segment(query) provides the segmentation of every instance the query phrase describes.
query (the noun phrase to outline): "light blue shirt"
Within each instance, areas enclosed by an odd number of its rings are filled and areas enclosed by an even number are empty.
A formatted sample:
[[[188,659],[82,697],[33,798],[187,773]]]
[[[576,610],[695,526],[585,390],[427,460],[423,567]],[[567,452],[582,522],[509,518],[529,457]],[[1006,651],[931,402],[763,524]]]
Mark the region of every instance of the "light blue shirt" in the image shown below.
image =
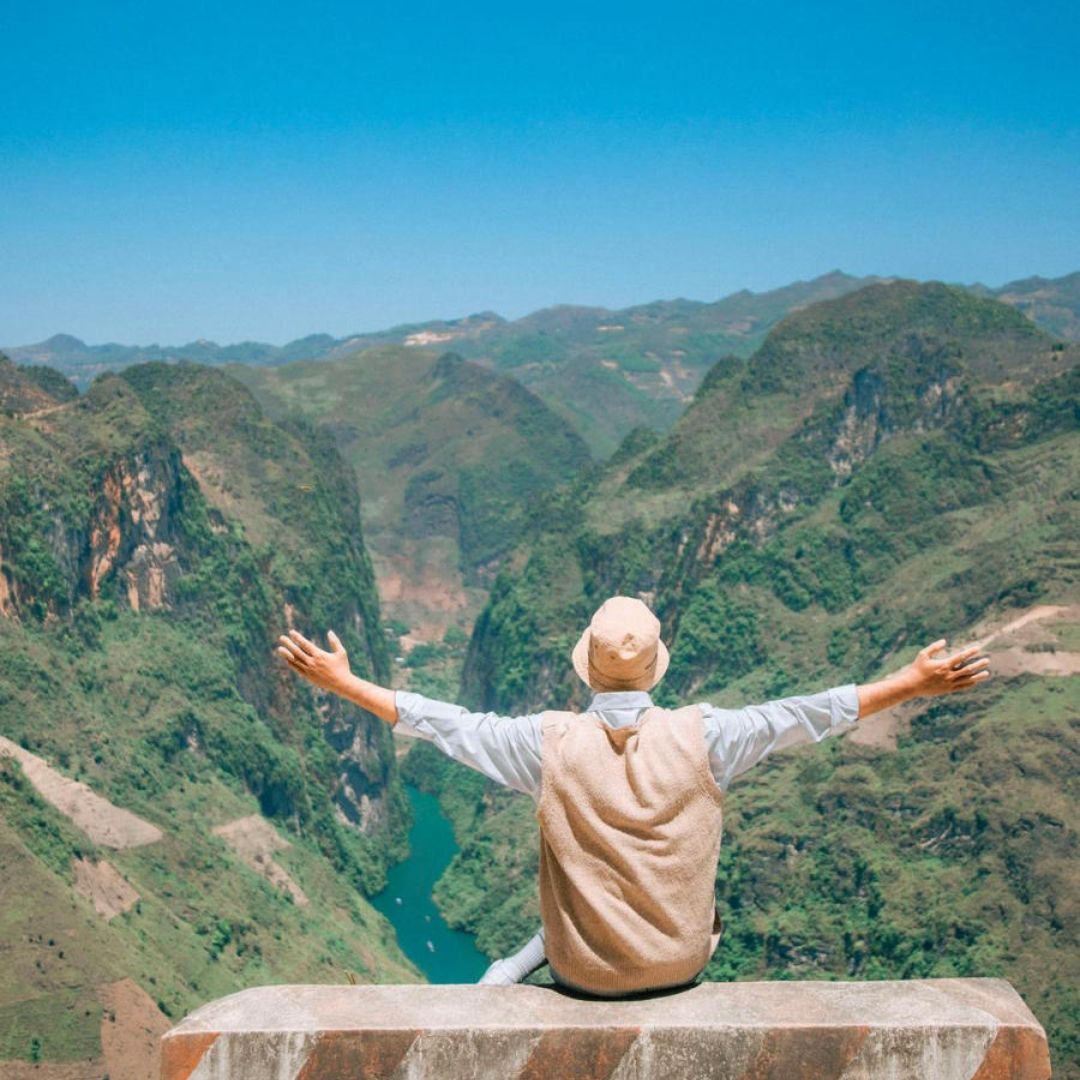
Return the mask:
[[[775,751],[802,743],[815,742],[851,728],[858,719],[859,705],[854,682],[811,695],[790,697],[735,709],[725,709],[702,703],[706,747],[713,776],[720,789],[725,791],[732,780]],[[540,791],[542,738],[540,713],[509,717],[477,712],[400,689],[394,693],[398,712],[397,730],[430,741],[450,757],[473,768],[501,784],[538,799]],[[642,709],[654,705],[647,691],[596,692],[586,712],[597,714],[606,723],[616,728],[635,723]]]

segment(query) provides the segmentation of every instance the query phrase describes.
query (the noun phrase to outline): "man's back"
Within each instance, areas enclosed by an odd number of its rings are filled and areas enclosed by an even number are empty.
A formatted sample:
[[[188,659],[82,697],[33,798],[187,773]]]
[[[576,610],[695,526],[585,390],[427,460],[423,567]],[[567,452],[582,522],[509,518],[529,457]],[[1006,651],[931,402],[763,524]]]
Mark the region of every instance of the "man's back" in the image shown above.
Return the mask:
[[[691,706],[676,711],[648,707],[634,724],[614,728],[593,714],[542,713],[542,782],[537,814],[540,826],[540,907],[549,962],[560,981],[602,995],[684,984],[702,971],[716,943],[713,886],[722,828],[722,794],[711,774],[704,741],[701,708]]]
[[[894,675],[860,687],[850,683],[814,695],[786,698],[732,710],[700,705],[701,731],[689,737],[686,760],[696,760],[704,745],[708,766],[716,791],[705,785],[709,798],[717,801],[732,779],[775,750],[803,742],[815,742],[851,727],[861,717],[918,696],[933,696],[969,689],[989,677],[988,658],[973,659],[982,646],[976,644],[944,658],[934,657],[947,643],[943,638],[923,648],[908,666]],[[316,684],[338,692],[412,734],[433,741],[442,751],[511,788],[543,798],[546,717],[540,713],[505,718],[492,713],[470,713],[461,707],[373,685],[351,674],[344,649],[332,631],[327,633],[334,652],[326,653],[293,629],[280,648],[289,665]],[[670,654],[660,638],[660,622],[639,598],[616,596],[604,601],[570,652],[574,671],[595,693],[588,712],[611,748],[622,742],[609,733],[637,724],[642,712],[654,708],[647,692],[658,684],[669,666]],[[543,962],[543,929],[512,959],[496,961],[481,981],[518,981]],[[609,846],[609,861],[618,864],[618,850]],[[588,760],[578,765],[587,772]]]

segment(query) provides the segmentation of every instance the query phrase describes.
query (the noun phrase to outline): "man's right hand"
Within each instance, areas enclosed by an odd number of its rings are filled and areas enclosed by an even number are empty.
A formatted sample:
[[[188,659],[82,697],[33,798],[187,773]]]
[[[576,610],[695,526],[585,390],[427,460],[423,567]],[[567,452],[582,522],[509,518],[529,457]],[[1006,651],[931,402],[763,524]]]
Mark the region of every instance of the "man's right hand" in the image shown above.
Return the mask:
[[[985,656],[977,657],[982,649],[977,643],[951,655],[934,656],[946,648],[946,639],[941,639],[922,649],[902,673],[902,678],[908,683],[912,697],[944,695],[972,688],[990,677],[990,658]]]

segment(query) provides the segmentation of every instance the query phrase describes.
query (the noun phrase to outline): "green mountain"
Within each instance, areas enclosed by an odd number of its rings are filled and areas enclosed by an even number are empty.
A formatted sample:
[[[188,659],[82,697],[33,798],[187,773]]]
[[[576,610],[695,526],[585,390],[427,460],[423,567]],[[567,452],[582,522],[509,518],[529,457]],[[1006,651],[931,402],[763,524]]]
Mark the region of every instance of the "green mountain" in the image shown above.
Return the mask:
[[[1080,1057],[1080,997],[1064,959],[1077,956],[1076,730],[1080,611],[1075,542],[1079,347],[1041,332],[1069,338],[1070,280],[1013,282],[996,299],[972,289],[831,275],[767,294],[740,293],[711,305],[677,300],[623,310],[551,308],[510,324],[489,313],[346,339],[317,336],[287,346],[91,347],[61,336],[0,364],[0,932],[12,951],[0,988],[0,1061],[86,1061],[117,1075],[131,1046],[151,1061],[154,1032],[199,1002],[257,982],[418,979],[367,900],[402,849],[407,813],[385,725],[298,682],[270,653],[281,629],[337,630],[360,672],[445,696],[470,626],[461,699],[503,711],[585,702],[567,653],[597,603],[612,592],[642,595],[661,616],[674,661],[657,700],[739,704],[886,674],[933,638],[989,640],[997,676],[975,693],[882,714],[845,739],[776,758],[732,789],[718,886],[729,928],[710,978],[1002,975],[1013,980],[1051,1032],[1059,1074]],[[437,889],[441,908],[491,955],[516,947],[537,925],[534,808],[418,744],[404,761],[404,776],[441,796],[463,848]],[[66,355],[86,394],[42,363]]]
[[[743,290],[710,304],[687,300],[659,301],[612,312],[603,308],[555,307],[454,340],[453,347],[463,354],[511,373],[572,422],[585,437],[596,457],[610,456],[627,431],[638,425],[666,432],[686,407],[705,372],[724,354],[749,355],[778,320],[795,309],[854,290],[879,279],[857,278],[836,271],[761,294]]]
[[[290,364],[269,368],[230,366],[227,371],[248,386],[273,415],[300,415],[332,435],[345,459],[353,464],[363,504],[365,534],[378,567],[378,578],[386,611],[424,637],[439,636],[448,624],[467,630],[505,553],[519,541],[527,507],[542,493],[572,477],[589,459],[588,448],[569,425],[517,382],[448,353],[440,356],[426,349],[397,347],[368,349],[343,359]]]
[[[269,421],[246,389],[220,371],[192,364],[153,364],[98,378],[81,398],[57,373],[18,367],[5,360],[0,367],[0,711],[0,931],[7,957],[0,979],[0,1061],[92,1062],[97,1075],[151,1073],[155,1033],[206,999],[265,982],[402,981],[420,977],[398,950],[392,929],[364,898],[381,887],[389,860],[402,855],[408,816],[388,730],[380,720],[302,684],[271,652],[278,634],[291,625],[309,632],[336,629],[356,670],[386,682],[390,666],[352,472],[327,436],[301,423]]]
[[[279,347],[253,342],[222,346],[204,339],[179,346],[88,345],[69,335],[58,335],[38,344],[7,349],[16,360],[57,367],[82,387],[100,372],[140,362],[185,358],[209,364],[240,363],[266,367],[301,360],[338,360],[377,346],[396,345],[446,349],[515,377],[577,428],[595,456],[608,457],[635,425],[666,432],[688,404],[705,372],[724,355],[750,356],[777,322],[789,313],[887,279],[851,276],[839,270],[758,294],[745,289],[710,303],[680,299],[638,305],[619,310],[568,305],[551,306],[510,322],[488,311],[453,320],[435,320],[340,338],[316,333]],[[982,285],[969,286],[975,294],[994,297],[1019,309],[1043,329],[1068,341],[1080,340],[1080,272],[1056,279],[1034,277],[992,289]]]
[[[1080,652],[1080,584],[1076,549],[1080,349],[1053,341],[1011,307],[942,285],[898,282],[872,286],[786,317],[752,357],[717,363],[668,437],[633,434],[609,462],[540,500],[524,543],[497,578],[470,642],[461,697],[470,706],[513,713],[541,707],[582,706],[586,697],[569,664],[568,651],[600,600],[614,593],[641,595],[661,617],[673,662],[655,697],[662,705],[694,700],[733,706],[882,676],[909,661],[920,646],[944,636],[953,645],[986,638],[997,676],[973,693],[923,702],[870,719],[857,734],[775,758],[731,789],[717,886],[727,917],[727,934],[707,973],[712,978],[1003,975],[1013,980],[1052,1035],[1059,1070],[1080,1058],[1080,993],[1064,959],[1078,956],[1080,923],[1076,821]],[[519,946],[537,925],[535,821],[532,804],[446,762],[425,744],[411,753],[405,773],[439,793],[462,839],[462,850],[438,886],[437,898],[449,920],[477,933],[480,947],[492,953]]]
[[[312,335],[279,348],[252,342],[223,347],[205,340],[178,347],[105,345],[90,346],[69,335],[57,335],[39,344],[8,349],[17,360],[57,366],[80,385],[102,371],[144,361],[186,358],[205,363],[271,366],[298,360],[347,360],[359,351],[387,345],[448,348],[495,370],[512,374],[576,428],[596,455],[610,455],[626,430],[639,424],[665,431],[676,420],[707,368],[726,352],[748,355],[780,317],[805,305],[842,294],[879,279],[854,277],[837,271],[760,294],[745,289],[713,303],[684,300],[659,301],[618,311],[564,305],[548,308],[510,322],[488,311],[456,320],[403,325],[378,332],[335,339],[327,335]]]

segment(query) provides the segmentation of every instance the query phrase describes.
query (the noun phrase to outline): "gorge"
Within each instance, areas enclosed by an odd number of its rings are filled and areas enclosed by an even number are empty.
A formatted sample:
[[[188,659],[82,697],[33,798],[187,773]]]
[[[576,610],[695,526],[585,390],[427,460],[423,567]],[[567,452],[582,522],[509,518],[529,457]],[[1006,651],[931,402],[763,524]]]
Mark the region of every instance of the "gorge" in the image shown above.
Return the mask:
[[[16,945],[0,990],[0,1061],[68,1061],[103,1054],[103,1025],[123,979],[137,985],[142,1014],[167,1025],[202,1002],[255,983],[472,981],[490,958],[518,947],[537,925],[533,807],[420,744],[398,760],[386,725],[276,669],[269,650],[280,628],[338,632],[360,674],[500,713],[584,702],[565,655],[598,600],[615,591],[643,597],[661,616],[674,661],[657,699],[745,703],[887,673],[930,639],[989,640],[1001,675],[983,694],[904,710],[852,739],[775,760],[732,792],[717,884],[731,932],[708,975],[719,980],[1008,976],[1046,1026],[1061,1076],[1080,1055],[1080,1000],[1057,955],[1076,956],[1076,717],[1080,597],[1076,578],[1077,346],[1040,330],[1015,307],[942,284],[872,283],[778,315],[755,351],[710,353],[677,416],[608,447],[587,441],[568,405],[513,383],[513,363],[493,366],[401,343],[263,371],[150,361],[97,377],[82,394],[57,372],[0,361],[0,729],[14,750],[0,756],[3,939]],[[94,839],[36,788],[27,756],[161,832],[152,843],[114,848]],[[563,325],[574,372],[624,354],[571,342],[572,318],[530,330]],[[406,596],[399,583],[412,572],[423,585]],[[602,397],[573,399],[587,414]]]

